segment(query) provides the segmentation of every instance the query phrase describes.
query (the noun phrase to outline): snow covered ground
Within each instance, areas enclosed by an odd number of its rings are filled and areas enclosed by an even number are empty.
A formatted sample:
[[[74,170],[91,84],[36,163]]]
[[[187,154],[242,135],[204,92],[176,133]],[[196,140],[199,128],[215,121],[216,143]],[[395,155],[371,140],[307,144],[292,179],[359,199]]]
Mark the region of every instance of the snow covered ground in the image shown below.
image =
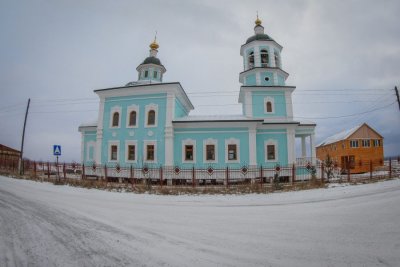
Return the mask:
[[[323,189],[263,195],[238,195],[162,196],[107,192],[0,177],[0,266],[296,266],[400,266],[400,180],[396,180],[356,186],[339,186]]]

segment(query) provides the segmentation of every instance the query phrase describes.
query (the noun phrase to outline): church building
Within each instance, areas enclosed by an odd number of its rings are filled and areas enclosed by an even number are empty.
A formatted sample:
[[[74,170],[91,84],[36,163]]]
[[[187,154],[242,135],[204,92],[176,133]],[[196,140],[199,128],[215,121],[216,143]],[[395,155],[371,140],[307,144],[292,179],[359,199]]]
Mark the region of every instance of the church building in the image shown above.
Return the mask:
[[[79,130],[82,134],[81,145],[81,158],[84,165],[99,164],[140,167],[145,166],[171,166],[206,168],[210,166],[239,168],[243,166],[258,166],[273,167],[277,165],[285,166],[296,162],[295,138],[301,138],[302,157],[306,157],[306,151],[309,150],[309,158],[315,163],[315,152],[314,135],[316,123],[301,123],[293,119],[292,96],[295,86],[285,85],[289,74],[283,70],[281,56],[282,46],[264,32],[261,20],[257,18],[255,22],[254,33],[240,48],[240,54],[243,59],[243,72],[239,73],[240,88],[238,101],[242,104],[242,115],[191,116],[190,112],[194,108],[184,89],[179,82],[163,82],[166,69],[157,56],[159,46],[155,40],[150,45],[150,54],[137,68],[138,76],[137,81],[127,83],[125,86],[95,90],[100,99],[98,122],[80,125]],[[309,141],[309,149],[306,148],[306,137]]]

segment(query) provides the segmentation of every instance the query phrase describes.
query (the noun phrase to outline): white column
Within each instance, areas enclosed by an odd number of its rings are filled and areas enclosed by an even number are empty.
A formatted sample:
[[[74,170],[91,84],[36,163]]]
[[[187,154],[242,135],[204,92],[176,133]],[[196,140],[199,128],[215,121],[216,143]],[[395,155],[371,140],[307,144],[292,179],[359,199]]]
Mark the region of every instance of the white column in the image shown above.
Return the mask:
[[[261,85],[261,80],[260,73],[258,72],[256,72],[256,85]]]
[[[256,155],[257,151],[256,142],[256,128],[255,126],[253,127],[249,127],[249,163],[251,166],[255,166],[257,163],[257,159]]]
[[[295,163],[296,158],[295,155],[295,131],[296,130],[288,128],[290,129],[287,129],[287,137],[288,155],[288,164],[292,164]]]
[[[301,154],[303,158],[306,158],[307,155],[306,150],[306,138],[305,136],[301,136],[301,150],[302,154]]]
[[[316,162],[316,157],[315,142],[315,135],[314,133],[310,135],[310,146],[311,150],[312,164],[315,164]]]
[[[104,97],[101,97],[100,99],[99,112],[97,125],[96,144],[96,155],[95,160],[96,158],[96,164],[102,164],[101,158],[102,148],[103,130],[103,126],[104,108],[104,104],[105,100]]]

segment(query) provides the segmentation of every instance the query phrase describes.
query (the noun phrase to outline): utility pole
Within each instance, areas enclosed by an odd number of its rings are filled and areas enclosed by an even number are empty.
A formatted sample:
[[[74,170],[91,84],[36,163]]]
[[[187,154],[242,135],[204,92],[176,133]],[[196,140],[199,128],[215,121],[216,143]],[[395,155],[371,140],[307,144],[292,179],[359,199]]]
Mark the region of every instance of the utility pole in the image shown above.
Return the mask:
[[[400,108],[400,102],[399,93],[397,87],[398,86],[395,86],[395,90],[397,98],[398,106],[399,104],[399,110]]]
[[[21,151],[19,163],[19,168],[20,174],[21,176],[24,172],[23,159],[24,139],[25,135],[25,131],[27,119],[30,103],[30,97],[28,100],[25,116],[23,129],[22,138],[21,147]]]

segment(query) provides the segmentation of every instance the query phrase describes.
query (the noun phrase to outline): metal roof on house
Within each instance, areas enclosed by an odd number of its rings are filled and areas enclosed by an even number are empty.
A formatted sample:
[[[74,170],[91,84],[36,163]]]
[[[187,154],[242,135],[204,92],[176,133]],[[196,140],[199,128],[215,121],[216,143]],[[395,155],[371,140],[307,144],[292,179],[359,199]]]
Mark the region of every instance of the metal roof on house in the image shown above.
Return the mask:
[[[345,130],[329,137],[327,138],[317,146],[317,147],[334,143],[339,141],[344,140],[351,136],[354,133],[362,126],[365,124],[361,124],[349,129]]]

